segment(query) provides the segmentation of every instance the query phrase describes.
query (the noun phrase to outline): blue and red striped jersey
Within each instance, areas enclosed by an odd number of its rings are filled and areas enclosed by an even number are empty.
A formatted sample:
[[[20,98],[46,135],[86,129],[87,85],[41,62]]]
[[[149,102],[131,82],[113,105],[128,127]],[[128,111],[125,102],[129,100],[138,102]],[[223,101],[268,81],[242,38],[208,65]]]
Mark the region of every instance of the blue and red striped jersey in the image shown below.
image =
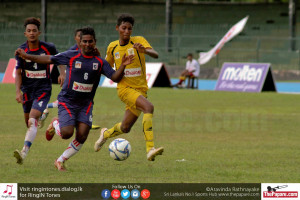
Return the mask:
[[[84,102],[93,100],[96,91],[100,80],[101,74],[103,74],[110,79],[114,71],[106,60],[98,56],[85,56],[79,51],[74,50],[70,50],[58,54],[50,57],[54,63],[61,65],[67,65],[66,72],[66,78],[62,87],[62,89],[58,97],[59,102],[63,102],[67,100],[84,103]]]
[[[49,87],[51,89],[50,64],[40,64],[33,62],[30,60],[25,60],[21,58],[18,56],[16,56],[17,63],[16,65],[16,69],[22,69],[22,85],[21,87],[22,91],[30,89],[35,88]],[[28,43],[26,42],[22,44],[19,48],[24,49],[25,52],[32,55],[54,55],[58,53],[54,44],[41,41],[39,41],[39,47],[35,49],[29,49]]]

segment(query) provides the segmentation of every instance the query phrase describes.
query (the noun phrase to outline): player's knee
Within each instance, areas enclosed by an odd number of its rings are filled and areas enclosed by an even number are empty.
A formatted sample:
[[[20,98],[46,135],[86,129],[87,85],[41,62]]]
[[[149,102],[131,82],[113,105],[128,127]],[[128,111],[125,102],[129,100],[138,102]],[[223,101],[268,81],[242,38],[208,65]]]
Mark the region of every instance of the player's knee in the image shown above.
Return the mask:
[[[144,113],[153,113],[154,112],[154,108],[153,104],[149,102],[145,107]]]
[[[68,139],[72,137],[73,135],[73,129],[72,131],[68,130],[61,130],[61,135],[62,139]]]

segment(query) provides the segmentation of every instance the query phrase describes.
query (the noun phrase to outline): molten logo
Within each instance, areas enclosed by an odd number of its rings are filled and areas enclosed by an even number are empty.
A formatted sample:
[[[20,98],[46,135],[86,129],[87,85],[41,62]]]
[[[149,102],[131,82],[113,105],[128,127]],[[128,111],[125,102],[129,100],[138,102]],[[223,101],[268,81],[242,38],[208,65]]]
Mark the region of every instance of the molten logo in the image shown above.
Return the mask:
[[[72,89],[75,91],[80,92],[91,92],[93,88],[93,84],[86,84],[75,82],[74,81]]]
[[[263,68],[252,68],[248,65],[244,65],[242,68],[228,67],[224,72],[222,78],[222,80],[228,80],[241,81],[258,82],[261,80],[263,72]]]
[[[29,78],[38,78],[36,79],[46,78],[46,70],[37,71],[33,71],[25,70],[26,77]]]

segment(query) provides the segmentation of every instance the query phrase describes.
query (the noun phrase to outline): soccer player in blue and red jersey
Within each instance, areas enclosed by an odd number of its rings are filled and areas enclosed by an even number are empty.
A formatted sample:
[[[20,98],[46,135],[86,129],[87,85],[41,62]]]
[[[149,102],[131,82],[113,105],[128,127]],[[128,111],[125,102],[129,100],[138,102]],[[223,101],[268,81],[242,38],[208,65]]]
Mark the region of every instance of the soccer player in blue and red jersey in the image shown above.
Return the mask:
[[[48,107],[49,108],[57,108],[58,106],[58,100],[57,100],[53,102],[48,104],[46,108],[43,112],[41,117],[40,118],[38,122],[38,127],[41,128],[42,128],[47,117],[49,113]],[[76,43],[76,44],[69,48],[68,50],[81,50],[79,49],[80,43],[80,37],[82,29],[83,28],[79,28],[75,30],[74,35],[74,39]],[[92,129],[99,129],[100,127],[100,126],[92,124]],[[99,51],[97,49],[95,50],[99,52],[99,56],[101,56]]]
[[[18,164],[22,164],[29,151],[30,148],[36,136],[37,132],[37,121],[46,107],[51,95],[52,86],[50,85],[52,84],[50,76],[50,64],[39,64],[26,59],[23,59],[18,56],[16,56],[17,63],[16,68],[16,76],[15,80],[16,92],[16,99],[18,103],[22,103],[23,107],[25,122],[28,129],[26,133],[24,145],[22,151],[16,150],[14,152],[14,157],[16,157]],[[26,19],[24,23],[25,30],[24,34],[27,39],[27,41],[19,47],[24,50],[27,54],[34,55],[54,55],[58,53],[54,45],[49,43],[38,40],[41,33],[39,29],[40,25],[40,21],[36,18],[32,17]]]
[[[59,106],[58,109],[58,119],[55,117],[47,129],[46,134],[47,140],[51,140],[55,133],[65,139],[72,137],[74,132],[74,128],[76,128],[76,135],[74,140],[70,143],[68,147],[58,159],[54,163],[56,168],[60,171],[65,171],[64,162],[74,155],[80,150],[87,138],[92,124],[93,99],[99,83],[101,74],[103,74],[107,77],[116,82],[119,82],[123,77],[125,66],[131,64],[134,59],[134,55],[123,56],[120,68],[116,71],[111,68],[109,63],[99,56],[95,56],[96,52],[95,48],[96,42],[94,29],[88,27],[82,29],[80,44],[80,51],[68,51],[52,56],[35,56],[27,54],[21,49],[16,50],[16,54],[24,58],[35,62],[47,64],[52,63],[64,65],[67,65],[66,76],[62,89],[58,97]]]

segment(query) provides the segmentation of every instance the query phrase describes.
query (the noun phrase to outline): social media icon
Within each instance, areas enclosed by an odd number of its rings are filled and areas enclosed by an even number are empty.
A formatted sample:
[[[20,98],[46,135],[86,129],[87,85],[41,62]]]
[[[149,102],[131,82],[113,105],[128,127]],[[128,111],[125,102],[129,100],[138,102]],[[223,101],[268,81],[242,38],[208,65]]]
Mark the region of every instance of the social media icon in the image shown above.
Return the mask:
[[[150,191],[147,189],[145,189],[141,191],[141,197],[144,199],[148,199],[150,196]]]
[[[112,198],[117,199],[121,196],[119,195],[121,195],[119,190],[118,189],[114,189],[113,191],[112,189],[111,196]]]
[[[110,192],[108,189],[104,189],[103,191],[102,189],[101,195],[104,199],[108,199],[109,198],[111,193]]]
[[[136,199],[140,197],[140,193],[139,190],[135,189],[131,191],[131,197],[134,199]]]
[[[124,199],[126,199],[130,197],[130,191],[126,189],[125,189],[121,191],[121,197]]]

